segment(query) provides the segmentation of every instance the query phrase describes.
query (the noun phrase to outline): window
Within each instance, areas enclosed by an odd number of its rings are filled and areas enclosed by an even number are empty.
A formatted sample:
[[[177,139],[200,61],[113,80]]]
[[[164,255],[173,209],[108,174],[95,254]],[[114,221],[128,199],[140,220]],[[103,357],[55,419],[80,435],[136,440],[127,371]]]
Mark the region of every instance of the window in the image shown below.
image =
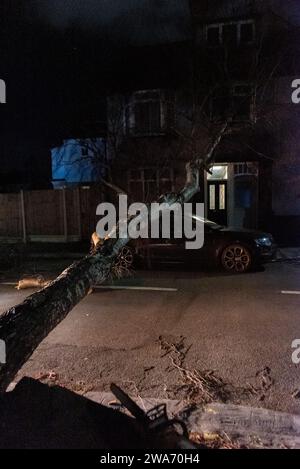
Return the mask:
[[[231,24],[227,24],[223,25],[221,39],[222,37],[222,42],[228,45],[235,46],[238,42],[238,24],[230,23]]]
[[[234,166],[234,176],[258,176],[258,164],[255,162],[241,162],[239,163],[235,163]]]
[[[210,180],[227,180],[228,178],[228,166],[226,165],[215,165],[210,168],[210,173],[207,173],[207,179]]]
[[[240,26],[240,43],[243,44],[248,44],[254,42],[254,23],[250,22],[246,23],[241,23]]]
[[[128,171],[128,190],[132,198],[136,201],[142,202],[155,200],[160,194],[174,191],[174,176],[172,168],[159,169],[155,168],[142,168],[144,169],[139,169]]]
[[[235,180],[234,193],[234,199],[235,207],[237,208],[250,209],[253,204],[253,187],[251,181],[243,180],[237,180],[236,182]]]
[[[214,120],[224,121],[228,117],[228,113],[230,106],[230,93],[228,87],[218,87],[214,92],[213,96],[211,98],[211,119]]]
[[[129,121],[128,123],[129,131],[135,135],[156,135],[162,133],[163,125],[163,117],[161,97],[161,92],[158,90],[150,90],[146,91],[140,91],[135,93],[132,97],[129,112]]]
[[[233,46],[240,45],[245,45],[253,43],[255,39],[255,25],[253,20],[245,20],[241,21],[232,21],[223,23],[219,23],[213,24],[206,26],[206,40],[207,44],[211,47],[215,47],[224,44]]]
[[[207,29],[207,43],[211,46],[219,46],[220,44],[220,30],[219,26],[212,26],[208,28]]]
[[[209,188],[209,210],[215,210],[215,206],[216,206],[215,202],[216,194],[215,195],[216,190],[216,186],[214,185],[210,185]]]
[[[226,188],[225,184],[220,184],[219,187],[219,209],[221,210],[225,210],[226,208]]]
[[[219,87],[215,92],[211,99],[211,119],[214,120],[223,121],[232,115],[234,122],[251,121],[254,119],[254,110],[255,96],[253,86],[245,83],[241,83],[226,87]]]
[[[253,93],[253,88],[249,85],[239,84],[232,87],[232,99],[233,117],[235,121],[247,121],[252,120],[253,114],[252,116]]]

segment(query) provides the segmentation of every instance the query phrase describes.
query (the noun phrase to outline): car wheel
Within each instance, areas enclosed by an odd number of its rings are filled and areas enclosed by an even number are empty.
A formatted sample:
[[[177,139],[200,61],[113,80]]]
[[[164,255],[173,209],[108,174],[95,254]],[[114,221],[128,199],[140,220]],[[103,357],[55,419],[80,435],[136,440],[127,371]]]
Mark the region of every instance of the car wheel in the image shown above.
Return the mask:
[[[227,271],[235,273],[244,273],[250,270],[252,263],[252,255],[249,249],[241,244],[237,243],[227,246],[223,251],[221,257],[221,264],[223,268]]]

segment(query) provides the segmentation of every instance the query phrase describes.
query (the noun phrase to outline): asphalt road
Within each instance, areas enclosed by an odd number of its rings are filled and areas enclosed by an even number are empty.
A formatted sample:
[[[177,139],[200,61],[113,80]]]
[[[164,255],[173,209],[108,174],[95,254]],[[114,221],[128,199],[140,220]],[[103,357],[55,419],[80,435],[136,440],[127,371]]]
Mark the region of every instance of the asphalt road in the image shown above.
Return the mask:
[[[54,331],[43,341],[16,378],[26,375],[69,387],[79,392],[108,390],[110,382],[115,382],[131,393],[147,397],[173,398],[192,398],[201,402],[203,395],[198,382],[207,387],[202,379],[208,377],[208,390],[214,399],[300,413],[300,398],[293,397],[293,393],[300,388],[300,366],[292,363],[292,341],[300,337],[300,295],[281,294],[282,290],[300,290],[300,264],[288,262],[267,265],[265,271],[234,276],[211,272],[185,271],[172,268],[149,272],[136,272],[133,278],[123,281],[124,285],[142,287],[137,290],[97,290],[82,301]],[[21,301],[31,290],[16,291],[13,287],[0,285],[0,311]],[[176,291],[143,290],[143,287],[170,288]]]

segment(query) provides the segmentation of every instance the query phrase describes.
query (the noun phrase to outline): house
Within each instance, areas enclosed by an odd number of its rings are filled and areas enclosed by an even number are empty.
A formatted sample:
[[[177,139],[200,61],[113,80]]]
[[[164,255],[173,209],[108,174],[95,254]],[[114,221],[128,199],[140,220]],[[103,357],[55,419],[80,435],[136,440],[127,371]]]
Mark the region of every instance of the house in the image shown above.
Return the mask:
[[[73,138],[65,139],[61,145],[51,149],[52,173],[52,184],[54,189],[70,187],[78,185],[87,185],[99,181],[105,173],[106,155],[106,147],[105,138],[95,138],[77,139]]]
[[[113,159],[113,174],[116,181],[127,190],[132,200],[151,201],[164,192],[178,189],[184,182],[186,161],[204,153],[212,138],[226,119],[230,119],[230,130],[215,152],[213,166],[201,175],[199,195],[194,199],[205,203],[205,216],[219,223],[249,228],[258,228],[273,231],[279,242],[300,243],[299,165],[299,108],[291,101],[291,85],[293,77],[300,76],[297,60],[298,31],[272,9],[272,2],[242,1],[204,2],[190,0],[192,36],[182,43],[155,47],[148,51],[142,48],[136,51],[133,59],[127,63],[128,76],[122,72],[123,80],[120,87],[112,91],[108,101],[108,151]]]
[[[108,119],[107,138],[107,150],[112,162],[112,171],[113,179],[130,194],[130,199],[148,202],[158,197],[162,192],[174,190],[184,170],[185,162],[179,147],[179,136],[174,133],[175,119],[175,104],[180,98],[179,90],[184,90],[189,88],[187,80],[191,81],[191,51],[189,41],[181,43],[165,44],[157,46],[142,47],[131,50],[126,57],[126,69],[122,68],[122,61],[120,64],[122,80],[117,83],[107,100],[107,115]]]

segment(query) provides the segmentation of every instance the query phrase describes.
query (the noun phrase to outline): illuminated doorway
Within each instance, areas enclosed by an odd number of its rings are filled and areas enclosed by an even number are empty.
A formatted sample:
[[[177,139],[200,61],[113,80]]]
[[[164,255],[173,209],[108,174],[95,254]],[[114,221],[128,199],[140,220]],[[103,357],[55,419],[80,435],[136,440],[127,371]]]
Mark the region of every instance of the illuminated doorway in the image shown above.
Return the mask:
[[[221,165],[215,165],[210,169],[211,174],[207,172],[207,218],[221,225],[227,225],[228,219],[227,185],[228,175],[228,165],[223,164]]]

